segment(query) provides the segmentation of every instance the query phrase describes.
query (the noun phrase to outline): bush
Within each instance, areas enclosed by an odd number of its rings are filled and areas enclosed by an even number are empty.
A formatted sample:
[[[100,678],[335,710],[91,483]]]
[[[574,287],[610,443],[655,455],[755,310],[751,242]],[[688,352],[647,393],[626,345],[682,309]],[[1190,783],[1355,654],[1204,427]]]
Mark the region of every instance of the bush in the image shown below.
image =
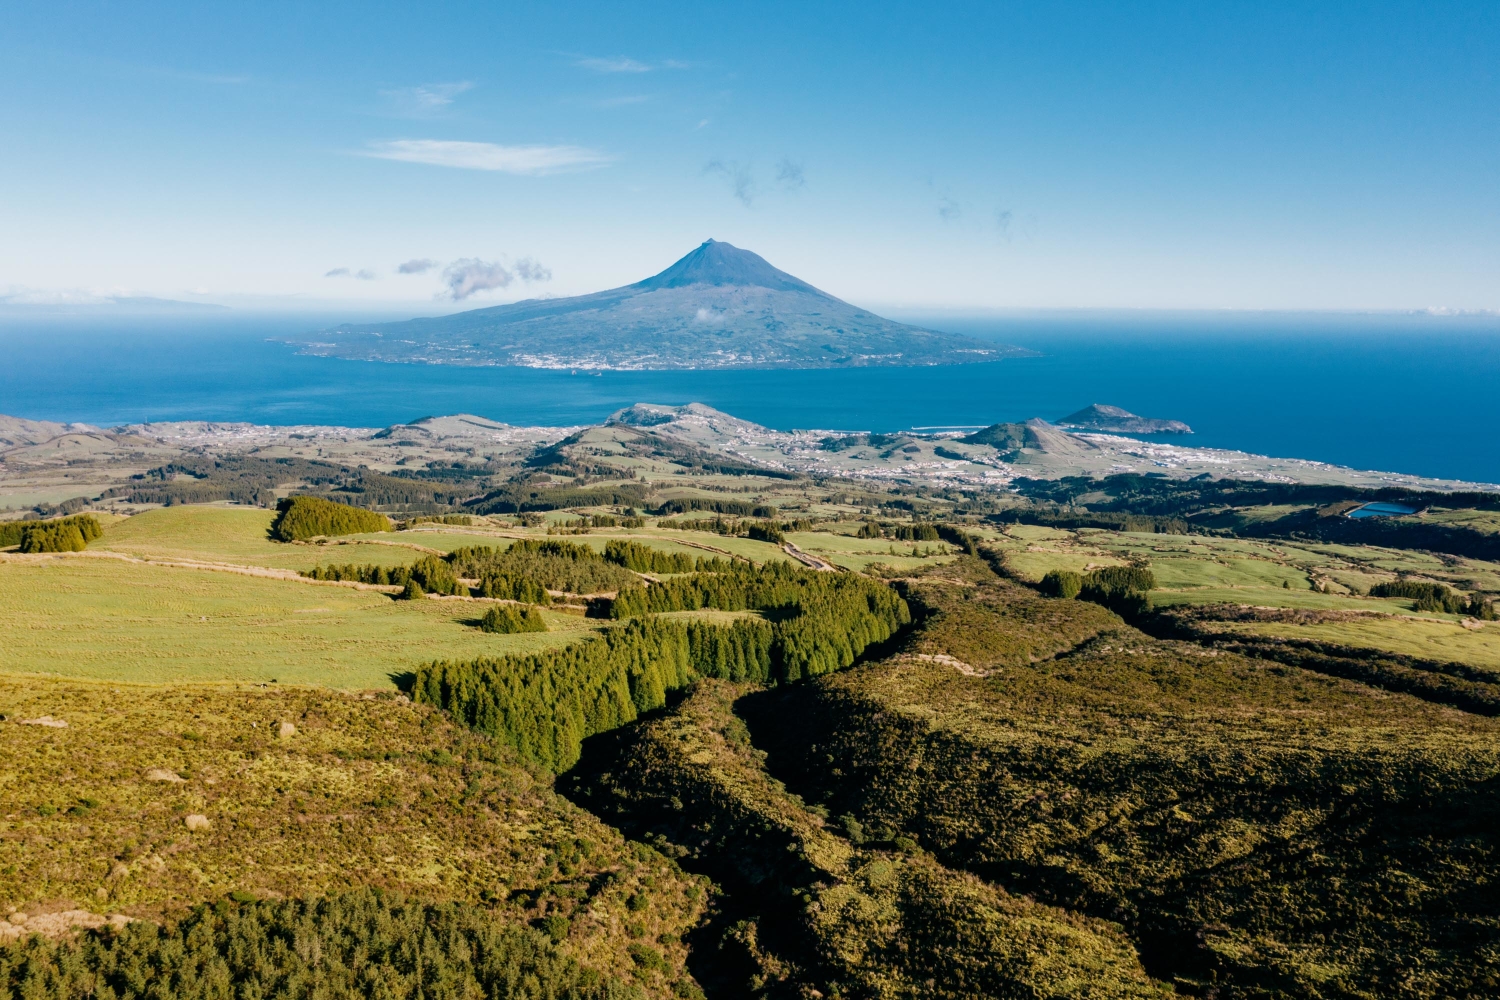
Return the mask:
[[[95,516],[86,514],[45,521],[15,521],[0,523],[0,548],[19,544],[21,552],[32,553],[82,551],[88,543],[102,536],[102,528]]]
[[[1045,574],[1040,583],[1039,590],[1044,596],[1056,598],[1071,599],[1078,597],[1083,585],[1083,575],[1067,570],[1053,570]]]
[[[547,632],[547,627],[539,611],[535,607],[503,604],[491,608],[481,617],[480,630],[491,633],[508,634],[527,632]]]
[[[407,600],[415,600],[425,598],[425,592],[419,583],[415,579],[407,578],[403,591],[400,595],[400,599]]]
[[[383,514],[317,497],[303,495],[285,498],[277,504],[278,515],[271,528],[271,536],[278,541],[288,542],[318,537],[393,530],[392,522]]]
[[[1489,621],[1500,619],[1500,615],[1497,610],[1493,601],[1486,599],[1481,595],[1476,594],[1471,597],[1467,610],[1468,614],[1477,619]]]

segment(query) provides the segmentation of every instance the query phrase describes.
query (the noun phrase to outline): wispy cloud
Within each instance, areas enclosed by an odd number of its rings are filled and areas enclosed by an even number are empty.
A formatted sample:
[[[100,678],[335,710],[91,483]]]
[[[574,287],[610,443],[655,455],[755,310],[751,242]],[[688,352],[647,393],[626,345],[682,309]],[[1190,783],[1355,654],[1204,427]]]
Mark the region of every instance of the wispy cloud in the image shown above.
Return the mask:
[[[937,211],[940,218],[949,222],[956,220],[962,216],[963,212],[962,205],[950,198],[944,197],[939,200]]]
[[[510,146],[479,142],[413,139],[370,143],[362,153],[368,157],[439,166],[527,175],[537,175],[573,168],[595,167],[609,162],[609,157],[595,150],[570,145],[542,145]]]
[[[524,281],[531,282],[551,281],[552,271],[530,256],[519,259],[515,264],[515,273]]]
[[[347,267],[338,267],[325,273],[324,278],[332,278],[347,277],[366,281],[376,279],[378,275],[374,271],[367,269],[362,269],[354,271]]]
[[[489,262],[476,258],[466,258],[455,261],[444,270],[443,277],[452,300],[461,301],[478,292],[508,287],[518,279],[527,283],[551,280],[552,272],[530,256],[519,259],[510,269],[500,262]]]
[[[750,208],[757,197],[769,190],[794,191],[805,186],[805,173],[802,165],[784,156],[776,165],[768,180],[763,179],[765,175],[752,164],[737,160],[714,159],[705,164],[704,173],[721,177],[727,182],[733,195],[743,204]]]
[[[996,209],[994,215],[996,229],[1002,239],[1009,242],[1011,238],[1011,228],[1013,220],[1013,212],[1008,209]]]
[[[395,113],[417,117],[427,117],[441,112],[452,104],[457,96],[473,88],[474,84],[468,80],[459,82],[429,83],[410,87],[380,91],[381,96],[390,102]]]
[[[649,64],[630,58],[621,56],[609,57],[591,57],[583,56],[575,59],[575,66],[600,73],[617,73],[637,74],[651,72],[655,67]]]
[[[734,195],[741,203],[748,207],[752,205],[755,197],[759,192],[752,170],[749,166],[738,161],[714,159],[705,164],[704,173],[720,176],[727,180]]]
[[[642,74],[665,70],[687,70],[693,68],[693,63],[675,59],[665,59],[658,62],[648,62],[621,55],[604,57],[573,54],[569,56],[577,67],[601,74]]]
[[[396,271],[400,274],[423,274],[439,265],[439,261],[423,258],[409,260],[398,265]]]

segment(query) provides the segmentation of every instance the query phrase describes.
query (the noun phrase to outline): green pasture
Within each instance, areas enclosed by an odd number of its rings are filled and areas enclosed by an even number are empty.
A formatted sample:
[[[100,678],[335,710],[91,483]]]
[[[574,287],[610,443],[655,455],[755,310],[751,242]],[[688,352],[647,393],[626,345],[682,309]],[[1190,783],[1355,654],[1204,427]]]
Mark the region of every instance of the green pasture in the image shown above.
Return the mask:
[[[880,564],[907,571],[923,566],[950,561],[954,558],[951,546],[942,542],[906,542],[875,538],[859,538],[849,534],[826,531],[788,533],[787,540],[802,550],[843,568],[861,572],[873,564]]]
[[[1432,660],[1456,662],[1500,672],[1500,627],[1491,623],[1479,628],[1466,627],[1457,620],[1444,620],[1437,617],[1398,616],[1394,617],[1373,617],[1350,621],[1328,622],[1308,625],[1270,622],[1225,623],[1215,626],[1226,631],[1289,639],[1300,639],[1382,650],[1404,655]]]
[[[391,687],[391,677],[434,659],[459,659],[544,648],[571,642],[598,625],[594,621],[544,610],[551,632],[543,634],[494,635],[473,627],[487,603],[455,599],[399,601],[377,591],[208,570],[166,567],[81,555],[55,558],[10,558],[0,561],[0,671],[128,682],[278,681],[284,684],[318,684],[347,689]]]

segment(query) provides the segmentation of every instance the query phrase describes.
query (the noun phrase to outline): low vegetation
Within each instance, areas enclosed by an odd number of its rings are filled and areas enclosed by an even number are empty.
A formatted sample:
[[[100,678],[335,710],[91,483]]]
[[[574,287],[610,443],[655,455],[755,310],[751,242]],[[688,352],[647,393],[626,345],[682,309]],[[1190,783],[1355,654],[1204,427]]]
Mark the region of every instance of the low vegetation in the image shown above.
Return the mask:
[[[596,747],[565,783],[574,799],[716,880],[727,892],[719,918],[701,934],[694,970],[703,983],[732,996],[929,997],[1056,997],[1143,998],[1157,995],[1129,943],[1112,924],[1018,897],[967,873],[947,868],[903,836],[861,827],[856,821],[832,824],[769,776],[732,704],[750,688],[706,679],[677,707]]]
[[[862,828],[897,830],[947,864],[1052,905],[1120,922],[1153,975],[1202,996],[1382,996],[1398,980],[1406,996],[1457,997],[1495,990],[1497,902],[1472,888],[1497,878],[1494,785],[1500,778],[1500,734],[1488,720],[1298,669],[1150,638],[1088,603],[1040,598],[998,582],[967,589],[934,582],[914,585],[910,595],[926,614],[907,652],[881,663],[746,701],[744,712],[775,773],[811,803]],[[973,662],[976,652],[1008,648],[1015,654]],[[1049,656],[1035,644],[1050,632],[1058,652]]]
[[[650,849],[626,841],[555,794],[506,747],[392,694],[373,697],[275,686],[118,686],[0,679],[0,755],[8,762],[3,827],[0,827],[0,901],[25,915],[46,914],[60,899],[162,925],[127,928],[113,943],[105,937],[75,949],[0,952],[12,981],[59,967],[65,974],[159,973],[161,963],[186,962],[185,975],[218,976],[209,960],[210,942],[223,940],[226,919],[247,947],[265,933],[259,975],[297,974],[296,959],[280,953],[301,937],[305,962],[316,939],[334,968],[349,954],[337,950],[351,919],[387,928],[390,958],[400,973],[402,951],[417,943],[462,973],[461,950],[409,932],[448,926],[458,940],[493,940],[499,969],[528,951],[556,973],[571,961],[665,994],[682,974],[681,945],[663,946],[692,927],[705,900],[698,882]],[[401,894],[426,904],[364,895],[345,901],[246,905],[236,900],[293,900],[345,895],[353,884]],[[660,953],[661,965],[639,978],[629,947],[646,940]],[[555,952],[524,930],[529,924],[559,943]],[[185,957],[172,942],[197,926]],[[200,902],[226,901],[208,912],[190,913]],[[298,930],[288,939],[278,929],[289,919]]]

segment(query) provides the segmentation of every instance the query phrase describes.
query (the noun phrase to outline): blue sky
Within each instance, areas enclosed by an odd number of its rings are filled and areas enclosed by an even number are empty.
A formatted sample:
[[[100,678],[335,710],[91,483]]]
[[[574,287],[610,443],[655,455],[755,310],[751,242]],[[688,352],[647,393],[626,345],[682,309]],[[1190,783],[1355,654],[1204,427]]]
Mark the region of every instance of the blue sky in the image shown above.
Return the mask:
[[[265,306],[350,302],[432,311],[619,286],[659,270],[709,236],[753,249],[785,269],[859,305],[916,308],[1103,307],[1329,309],[1500,309],[1500,2],[1477,3],[1281,4],[536,4],[9,4],[0,40],[0,285],[16,302],[124,293]]]

